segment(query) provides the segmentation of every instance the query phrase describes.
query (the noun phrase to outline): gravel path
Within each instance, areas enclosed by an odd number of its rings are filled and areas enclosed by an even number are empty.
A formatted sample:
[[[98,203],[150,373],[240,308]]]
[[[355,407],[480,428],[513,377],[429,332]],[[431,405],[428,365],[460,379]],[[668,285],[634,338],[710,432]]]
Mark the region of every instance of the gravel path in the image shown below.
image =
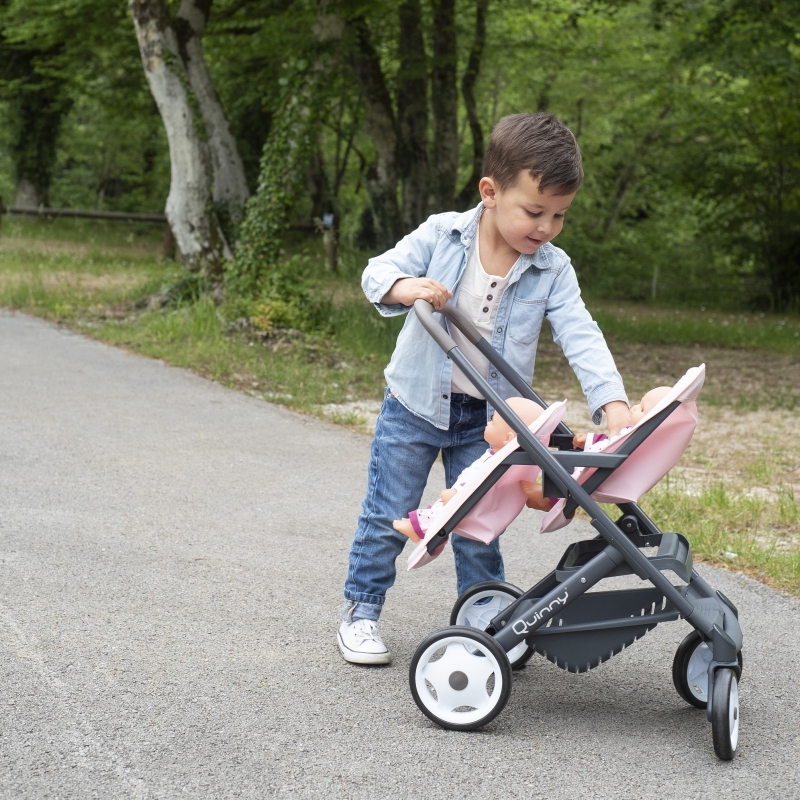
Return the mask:
[[[368,669],[345,664],[336,649],[334,636],[348,545],[364,487],[368,438],[297,415],[151,360],[127,354],[22,315],[0,312],[0,720],[0,798],[324,797],[647,798],[800,797],[797,769],[800,722],[795,686],[800,603],[741,576],[703,568],[705,576],[739,605],[745,634],[741,748],[734,763],[717,762],[704,714],[685,706],[670,685],[671,655],[689,627],[682,623],[663,625],[612,661],[584,676],[568,675],[537,656],[517,677],[504,714],[480,733],[460,734],[439,730],[417,710],[408,692],[407,667],[418,641],[447,620],[454,597],[452,563],[447,557],[416,573],[401,572],[381,626],[396,659],[390,668]],[[531,513],[503,538],[509,579],[525,586],[550,569],[580,526],[548,538],[532,535],[536,519]]]

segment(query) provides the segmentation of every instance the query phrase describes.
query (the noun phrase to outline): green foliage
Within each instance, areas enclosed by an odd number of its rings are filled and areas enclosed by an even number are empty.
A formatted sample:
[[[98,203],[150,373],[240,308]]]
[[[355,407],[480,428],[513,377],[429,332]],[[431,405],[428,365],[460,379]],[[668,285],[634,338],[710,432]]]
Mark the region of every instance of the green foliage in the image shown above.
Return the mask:
[[[258,292],[264,279],[277,265],[284,234],[288,228],[291,210],[297,199],[298,189],[312,145],[312,132],[315,119],[314,100],[318,71],[308,69],[308,63],[301,60],[292,64],[294,74],[284,103],[275,117],[261,157],[259,180],[256,192],[248,201],[244,218],[239,233],[240,239],[236,254],[226,273],[226,286],[236,294],[252,295]]]

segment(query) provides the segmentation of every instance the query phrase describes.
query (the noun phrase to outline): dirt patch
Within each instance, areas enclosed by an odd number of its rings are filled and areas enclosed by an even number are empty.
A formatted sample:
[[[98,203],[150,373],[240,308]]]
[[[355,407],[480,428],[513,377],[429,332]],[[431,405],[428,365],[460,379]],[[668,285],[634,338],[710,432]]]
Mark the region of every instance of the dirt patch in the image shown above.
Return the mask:
[[[60,255],[65,254],[85,256],[91,253],[97,253],[104,256],[135,257],[161,257],[161,244],[151,242],[126,245],[106,245],[82,242],[78,242],[47,240],[23,237],[1,237],[0,242],[0,251],[33,253],[44,255]]]
[[[35,282],[40,283],[45,290],[52,291],[67,288],[90,294],[96,292],[114,289],[131,289],[140,286],[146,279],[139,275],[121,272],[98,274],[66,271],[36,273],[27,272],[0,272],[0,282],[6,286]]]

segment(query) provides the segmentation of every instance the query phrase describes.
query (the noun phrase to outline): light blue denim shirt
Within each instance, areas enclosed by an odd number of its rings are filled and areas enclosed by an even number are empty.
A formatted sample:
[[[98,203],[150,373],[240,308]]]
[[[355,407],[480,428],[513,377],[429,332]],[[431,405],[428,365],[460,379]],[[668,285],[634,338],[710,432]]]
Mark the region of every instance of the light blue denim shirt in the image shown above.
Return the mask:
[[[484,206],[481,202],[477,208],[461,214],[454,212],[434,215],[387,252],[370,260],[362,276],[362,287],[367,297],[384,317],[409,313],[384,376],[388,385],[407,409],[441,429],[449,426],[452,362],[419,323],[413,309],[402,305],[387,305],[380,302],[399,278],[426,276],[445,285],[456,297]],[[602,405],[617,400],[627,401],[623,383],[601,331],[584,306],[571,259],[560,249],[547,242],[531,255],[521,254],[511,271],[509,283],[498,306],[491,344],[528,383],[532,381],[538,340],[544,318],[549,320],[555,342],[560,346],[580,382],[596,425],[602,420]],[[490,365],[487,380],[504,399],[517,394],[513,387]]]

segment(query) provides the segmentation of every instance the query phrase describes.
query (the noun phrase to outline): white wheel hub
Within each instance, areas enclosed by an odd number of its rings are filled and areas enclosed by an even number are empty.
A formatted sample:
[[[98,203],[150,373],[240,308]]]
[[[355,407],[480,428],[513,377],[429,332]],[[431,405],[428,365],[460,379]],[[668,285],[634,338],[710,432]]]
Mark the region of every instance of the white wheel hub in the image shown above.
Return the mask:
[[[503,687],[503,678],[499,663],[491,652],[473,639],[462,636],[454,635],[441,638],[430,645],[419,659],[416,670],[415,679],[417,694],[428,710],[444,722],[454,724],[472,724],[491,712],[500,700]]]
[[[459,610],[455,624],[468,626],[483,630],[487,628],[493,618],[514,602],[515,598],[509,594],[496,590],[487,590],[475,593]],[[512,665],[522,656],[528,646],[526,642],[522,641],[507,653],[508,658]]]
[[[686,670],[686,683],[692,695],[700,701],[707,703],[709,698],[708,683],[708,666],[712,659],[712,653],[707,644],[701,642],[693,651],[687,663]]]

